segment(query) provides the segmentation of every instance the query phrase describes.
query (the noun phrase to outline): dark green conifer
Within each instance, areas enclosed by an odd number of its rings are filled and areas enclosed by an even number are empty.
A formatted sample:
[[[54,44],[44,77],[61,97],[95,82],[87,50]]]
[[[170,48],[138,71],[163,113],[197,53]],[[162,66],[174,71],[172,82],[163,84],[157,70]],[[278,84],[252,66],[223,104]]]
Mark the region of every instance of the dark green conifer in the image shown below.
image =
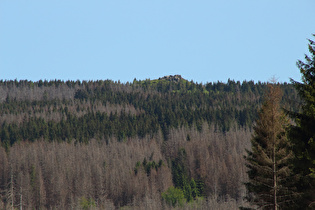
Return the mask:
[[[291,168],[290,160],[292,159],[293,154],[289,149],[289,143],[287,139],[286,130],[289,124],[287,118],[280,108],[281,91],[278,85],[270,85],[265,97],[265,100],[259,113],[259,116],[254,127],[254,133],[251,142],[252,146],[250,151],[247,150],[246,163],[249,180],[245,185],[248,191],[247,200],[262,209],[286,209],[292,204],[296,195],[292,182],[294,177]]]
[[[303,198],[301,201],[300,206],[308,207],[315,206],[315,157],[315,41],[309,40],[308,48],[311,56],[305,55],[305,62],[298,60],[297,65],[302,75],[302,82],[291,80],[299,95],[302,101],[300,112],[289,112],[295,123],[295,125],[291,126],[289,137],[292,144],[296,159],[295,160],[295,170],[302,176],[298,186],[300,191],[304,194]]]

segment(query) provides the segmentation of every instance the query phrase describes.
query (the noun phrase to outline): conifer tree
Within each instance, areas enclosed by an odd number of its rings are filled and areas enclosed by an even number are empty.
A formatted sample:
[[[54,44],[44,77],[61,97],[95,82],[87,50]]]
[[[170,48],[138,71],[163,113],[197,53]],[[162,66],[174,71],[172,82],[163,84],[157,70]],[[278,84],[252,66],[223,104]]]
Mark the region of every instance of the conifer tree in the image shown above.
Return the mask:
[[[298,60],[297,65],[302,75],[302,82],[291,80],[298,93],[302,102],[300,112],[289,112],[296,125],[292,125],[289,134],[289,138],[292,143],[294,154],[295,152],[295,171],[299,173],[301,178],[298,186],[300,191],[304,194],[303,198],[301,201],[300,206],[307,205],[304,207],[315,207],[315,142],[315,42],[309,39],[308,49],[311,55],[305,55],[305,62]]]
[[[293,156],[289,149],[289,144],[287,139],[286,128],[288,127],[289,123],[284,113],[280,108],[280,103],[282,95],[279,85],[274,84],[269,84],[268,89],[265,95],[265,98],[254,127],[254,133],[251,140],[251,151],[247,150],[247,156],[245,156],[246,163],[249,180],[245,185],[248,193],[246,199],[253,204],[263,209],[285,209],[288,204],[292,201],[295,194],[291,185],[292,177],[292,173],[290,165],[290,160]]]

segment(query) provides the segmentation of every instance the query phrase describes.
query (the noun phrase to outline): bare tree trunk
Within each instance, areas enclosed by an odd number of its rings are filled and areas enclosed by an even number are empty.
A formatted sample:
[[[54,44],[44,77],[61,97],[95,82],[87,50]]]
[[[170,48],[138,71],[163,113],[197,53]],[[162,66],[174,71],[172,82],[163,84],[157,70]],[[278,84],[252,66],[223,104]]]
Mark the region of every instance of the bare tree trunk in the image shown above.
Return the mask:
[[[22,189],[22,185],[20,188],[20,210],[24,209],[23,208],[23,200]]]
[[[276,150],[275,145],[274,143],[273,150],[273,186],[274,196],[273,194],[274,198],[274,209],[276,210],[278,209],[277,200],[277,182],[276,167],[276,156],[275,158],[276,154],[275,156]]]
[[[277,114],[277,109],[276,111],[277,106],[275,103],[276,98],[273,98],[273,101],[271,101],[272,105],[272,140],[273,152],[272,156],[273,166],[273,187],[274,205],[274,209],[276,210],[278,209],[277,198],[277,170],[276,150],[276,140],[277,136],[276,131],[276,124],[277,124],[276,120]],[[272,96],[270,97],[275,97],[276,92],[272,92]]]
[[[9,186],[10,184],[10,189],[8,193],[8,197],[7,195],[9,202],[10,200],[10,209],[14,209],[14,192],[13,177],[13,170],[11,165],[11,176]]]

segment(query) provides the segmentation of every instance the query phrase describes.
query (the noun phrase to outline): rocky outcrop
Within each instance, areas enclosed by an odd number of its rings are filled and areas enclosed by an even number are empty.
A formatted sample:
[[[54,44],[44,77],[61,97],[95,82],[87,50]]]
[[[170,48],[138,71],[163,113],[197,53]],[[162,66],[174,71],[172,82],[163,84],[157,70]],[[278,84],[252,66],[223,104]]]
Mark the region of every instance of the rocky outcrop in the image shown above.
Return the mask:
[[[165,80],[173,82],[178,82],[182,79],[181,75],[167,75],[169,76],[165,76],[158,79],[161,80]]]

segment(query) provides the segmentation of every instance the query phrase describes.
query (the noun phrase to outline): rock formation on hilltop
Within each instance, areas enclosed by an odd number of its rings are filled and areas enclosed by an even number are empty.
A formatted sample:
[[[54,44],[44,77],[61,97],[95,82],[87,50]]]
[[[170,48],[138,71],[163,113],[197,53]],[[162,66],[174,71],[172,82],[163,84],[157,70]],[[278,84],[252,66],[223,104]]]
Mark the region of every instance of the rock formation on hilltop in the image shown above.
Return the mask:
[[[165,80],[173,82],[178,82],[182,79],[181,75],[173,75],[175,76],[171,75],[167,75],[169,76],[165,76],[158,79],[161,80]]]

